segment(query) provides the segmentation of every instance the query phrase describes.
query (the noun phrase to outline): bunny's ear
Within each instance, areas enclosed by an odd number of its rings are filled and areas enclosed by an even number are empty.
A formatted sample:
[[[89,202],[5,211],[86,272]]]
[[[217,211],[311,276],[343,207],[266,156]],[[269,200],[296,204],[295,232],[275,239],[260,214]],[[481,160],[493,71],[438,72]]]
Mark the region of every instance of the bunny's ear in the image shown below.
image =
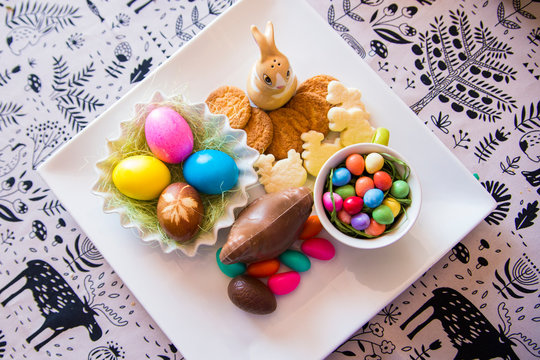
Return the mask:
[[[273,25],[271,21],[268,21],[265,28],[265,35],[267,43],[269,46],[270,47],[276,50],[277,50],[275,45],[274,34],[274,30]]]
[[[265,32],[264,34],[254,25],[251,26],[251,31],[254,38],[260,49],[261,57],[262,58],[269,56],[274,55],[279,52],[275,46],[274,37],[274,32],[272,23],[269,21],[266,25]]]

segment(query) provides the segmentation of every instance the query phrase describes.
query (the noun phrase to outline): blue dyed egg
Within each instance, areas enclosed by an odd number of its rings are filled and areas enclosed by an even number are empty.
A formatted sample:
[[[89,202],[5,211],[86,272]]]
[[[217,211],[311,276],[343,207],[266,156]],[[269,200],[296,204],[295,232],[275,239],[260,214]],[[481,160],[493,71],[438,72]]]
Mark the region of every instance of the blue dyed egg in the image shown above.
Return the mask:
[[[382,190],[375,188],[376,189],[371,189],[366,192],[363,197],[364,203],[367,207],[374,208],[378,207],[382,202],[384,198],[384,194]]]
[[[332,178],[332,182],[334,186],[342,186],[348,184],[351,179],[351,173],[348,169],[344,168],[339,168],[334,170]]]
[[[185,160],[183,164],[183,174],[186,182],[202,193],[209,194],[219,194],[230,189],[236,185],[239,174],[238,168],[233,158],[222,151],[208,149],[210,150],[202,150],[194,153]]]

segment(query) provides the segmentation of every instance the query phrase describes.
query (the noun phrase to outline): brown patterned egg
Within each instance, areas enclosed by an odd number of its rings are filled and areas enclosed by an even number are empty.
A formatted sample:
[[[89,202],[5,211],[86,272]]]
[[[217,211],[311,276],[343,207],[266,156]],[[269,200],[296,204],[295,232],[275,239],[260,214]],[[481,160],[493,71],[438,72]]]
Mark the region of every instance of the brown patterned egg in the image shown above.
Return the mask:
[[[246,275],[240,275],[232,278],[228,286],[228,295],[231,301],[239,308],[247,312],[255,314],[268,314],[273,312],[277,306],[277,302],[275,296],[263,282],[253,277]]]
[[[158,220],[162,228],[171,238],[180,243],[188,242],[198,230],[204,214],[204,208],[199,194],[193,187],[186,183],[179,182],[171,184],[163,190],[159,198],[157,208],[157,214]]]

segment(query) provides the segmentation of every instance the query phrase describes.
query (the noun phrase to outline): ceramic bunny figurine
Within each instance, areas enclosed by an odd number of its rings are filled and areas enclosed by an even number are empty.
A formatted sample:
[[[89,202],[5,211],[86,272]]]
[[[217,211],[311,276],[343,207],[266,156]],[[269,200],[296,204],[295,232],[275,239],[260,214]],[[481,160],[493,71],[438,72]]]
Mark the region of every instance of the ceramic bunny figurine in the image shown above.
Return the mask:
[[[287,103],[289,99],[293,96],[296,90],[297,80],[286,56],[281,53],[275,45],[273,24],[270,21],[266,24],[265,33],[261,33],[257,27],[252,24],[251,29],[254,38],[260,49],[260,59],[256,61],[252,68],[247,85],[248,96],[255,105],[264,110],[272,110],[280,107]]]

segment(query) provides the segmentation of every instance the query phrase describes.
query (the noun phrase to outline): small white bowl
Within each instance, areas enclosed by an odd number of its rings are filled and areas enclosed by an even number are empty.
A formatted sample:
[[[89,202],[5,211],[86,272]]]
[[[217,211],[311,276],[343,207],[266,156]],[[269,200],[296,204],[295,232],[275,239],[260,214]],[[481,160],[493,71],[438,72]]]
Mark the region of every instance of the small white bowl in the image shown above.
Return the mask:
[[[374,143],[360,143],[343,148],[328,159],[322,167],[316,179],[314,187],[314,203],[316,212],[324,228],[332,237],[341,242],[352,247],[364,249],[371,249],[383,247],[395,242],[401,238],[411,229],[417,218],[420,210],[421,202],[421,189],[419,181],[414,170],[406,159],[396,151],[386,146]],[[397,158],[408,164],[410,168],[410,174],[407,181],[410,188],[411,205],[407,208],[406,213],[401,215],[397,224],[393,224],[393,231],[372,239],[362,239],[349,236],[343,233],[332,224],[322,202],[322,196],[325,192],[325,184],[331,169],[336,167],[343,162],[350,154],[368,154],[374,152],[385,153]]]

